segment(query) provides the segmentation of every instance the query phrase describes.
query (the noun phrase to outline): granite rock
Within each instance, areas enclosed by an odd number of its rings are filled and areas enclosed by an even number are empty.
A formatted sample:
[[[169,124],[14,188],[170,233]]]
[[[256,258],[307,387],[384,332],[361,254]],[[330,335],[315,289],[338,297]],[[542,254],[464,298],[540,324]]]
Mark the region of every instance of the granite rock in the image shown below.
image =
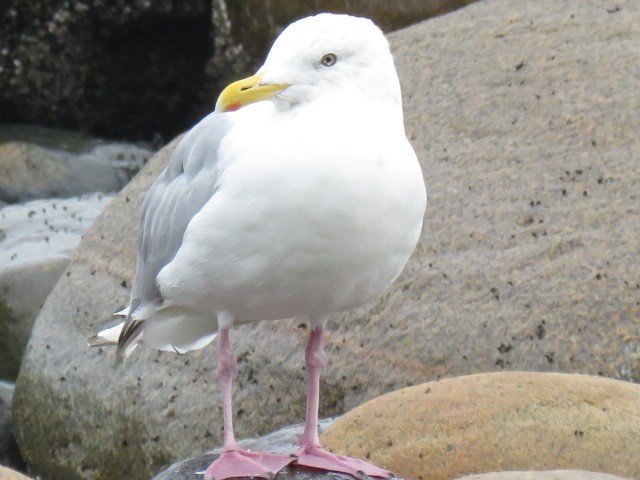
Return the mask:
[[[358,458],[366,458],[402,478],[444,480],[478,472],[489,472],[503,470],[549,470],[570,469],[609,473],[630,478],[640,478],[640,460],[633,446],[640,437],[640,385],[588,375],[528,372],[497,372],[459,377],[417,385],[381,396],[349,412],[334,422],[324,433],[322,440],[330,450]]]
[[[327,352],[330,364],[322,381],[321,416],[337,415],[385,392],[439,378],[495,370],[534,370],[588,373],[632,381],[640,381],[640,269],[637,246],[640,235],[639,166],[640,97],[628,94],[640,88],[634,47],[640,42],[640,3],[626,2],[617,10],[596,0],[559,4],[553,0],[477,2],[459,10],[389,35],[404,91],[406,129],[422,163],[430,194],[423,237],[407,268],[390,291],[374,305],[332,318],[328,324]],[[89,231],[38,317],[17,384],[14,411],[19,444],[32,471],[67,479],[149,478],[171,463],[220,444],[221,428],[214,349],[208,348],[183,357],[140,348],[124,366],[114,367],[114,351],[85,348],[85,338],[109,323],[109,315],[127,302],[135,260],[136,207],[171,151],[170,145],[116,197]],[[261,435],[304,418],[303,352],[309,329],[304,319],[242,326],[231,334],[240,365],[236,392],[238,437]]]

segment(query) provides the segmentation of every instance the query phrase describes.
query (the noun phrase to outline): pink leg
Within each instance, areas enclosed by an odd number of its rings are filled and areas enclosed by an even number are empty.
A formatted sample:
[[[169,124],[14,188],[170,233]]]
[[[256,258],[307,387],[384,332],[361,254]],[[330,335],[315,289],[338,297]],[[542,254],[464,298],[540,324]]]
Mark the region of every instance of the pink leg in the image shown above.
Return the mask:
[[[365,474],[372,477],[389,478],[394,477],[391,473],[376,466],[357,459],[330,453],[321,447],[318,434],[319,381],[320,376],[326,365],[326,355],[324,351],[324,334],[322,325],[312,330],[305,352],[306,367],[308,378],[306,419],[304,432],[299,441],[300,448],[296,454],[296,464],[319,469],[349,474],[357,478],[361,478]]]
[[[237,360],[231,349],[228,329],[222,329],[220,333],[218,359],[218,365],[222,398],[224,438],[223,450],[219,458],[208,467],[204,475],[205,480],[222,480],[240,477],[258,477],[267,479],[271,478],[280,470],[294,460],[291,456],[262,453],[255,453],[242,450],[236,442],[233,430],[232,395],[232,384],[238,370]]]

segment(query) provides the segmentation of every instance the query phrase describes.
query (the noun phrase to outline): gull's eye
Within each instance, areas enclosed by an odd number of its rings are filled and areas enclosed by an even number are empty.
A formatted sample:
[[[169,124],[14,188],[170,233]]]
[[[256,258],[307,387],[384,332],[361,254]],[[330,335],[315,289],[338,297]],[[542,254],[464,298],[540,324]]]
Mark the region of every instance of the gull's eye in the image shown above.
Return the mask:
[[[321,58],[320,63],[324,66],[325,66],[329,67],[334,65],[337,61],[337,55],[333,53],[327,53]]]

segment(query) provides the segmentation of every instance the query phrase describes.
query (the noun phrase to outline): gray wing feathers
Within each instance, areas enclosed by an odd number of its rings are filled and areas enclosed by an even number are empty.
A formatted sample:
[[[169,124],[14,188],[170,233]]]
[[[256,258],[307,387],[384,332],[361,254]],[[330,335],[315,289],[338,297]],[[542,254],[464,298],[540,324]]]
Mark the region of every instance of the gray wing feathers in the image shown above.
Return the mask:
[[[131,308],[120,336],[118,350],[122,350],[140,335],[142,325],[131,317],[137,307],[152,304],[161,305],[162,299],[156,280],[159,271],[172,260],[182,244],[183,236],[188,224],[214,194],[216,190],[219,172],[218,165],[218,148],[229,127],[227,115],[211,114],[189,131],[177,146],[166,167],[148,191],[143,204],[138,235],[138,256],[136,273],[131,298]]]

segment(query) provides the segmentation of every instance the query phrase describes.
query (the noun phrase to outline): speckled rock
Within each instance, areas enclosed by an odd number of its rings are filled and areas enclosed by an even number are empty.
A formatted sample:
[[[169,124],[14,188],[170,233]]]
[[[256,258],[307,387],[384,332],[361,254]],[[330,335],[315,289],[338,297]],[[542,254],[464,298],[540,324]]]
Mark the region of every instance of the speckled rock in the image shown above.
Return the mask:
[[[552,1],[498,0],[481,2],[389,35],[404,91],[407,130],[423,165],[430,196],[423,238],[406,269],[389,293],[372,306],[332,318],[328,324],[328,368],[322,382],[321,416],[337,415],[385,392],[439,378],[502,369],[580,372],[630,380],[640,380],[640,269],[637,246],[640,235],[639,169],[640,97],[628,94],[640,89],[634,53],[640,41],[640,3],[625,2],[618,11],[595,0],[562,4]],[[17,384],[14,414],[20,446],[32,470],[68,480],[110,478],[147,479],[180,458],[186,458],[220,444],[221,430],[214,348],[180,356],[140,348],[124,366],[114,367],[114,351],[85,348],[85,338],[110,323],[109,314],[127,303],[135,259],[136,207],[169,153],[169,146],[112,202],[88,233],[38,317]],[[236,393],[238,437],[261,435],[304,418],[303,348],[309,332],[304,320],[242,326],[231,334],[241,364]]]
[[[5,480],[32,480],[29,478],[22,474],[10,469],[0,465],[0,479]]]
[[[554,471],[519,471],[497,472],[487,473],[465,476],[456,480],[626,480],[620,477],[604,473],[598,473],[579,470],[556,470]]]
[[[467,474],[503,470],[539,470],[578,469],[611,473],[624,477],[640,478],[640,459],[634,446],[640,436],[640,385],[587,375],[525,372],[499,372],[453,378],[410,387],[377,398],[349,412],[334,422],[325,432],[322,438],[326,447],[336,452],[360,458],[366,458],[401,477],[417,479],[447,480]]]
[[[79,245],[81,236],[111,199],[110,195],[95,194],[77,198],[37,200],[15,205],[10,205],[0,209],[0,379],[16,380],[22,356],[36,318],[43,304],[64,270],[74,249]]]

